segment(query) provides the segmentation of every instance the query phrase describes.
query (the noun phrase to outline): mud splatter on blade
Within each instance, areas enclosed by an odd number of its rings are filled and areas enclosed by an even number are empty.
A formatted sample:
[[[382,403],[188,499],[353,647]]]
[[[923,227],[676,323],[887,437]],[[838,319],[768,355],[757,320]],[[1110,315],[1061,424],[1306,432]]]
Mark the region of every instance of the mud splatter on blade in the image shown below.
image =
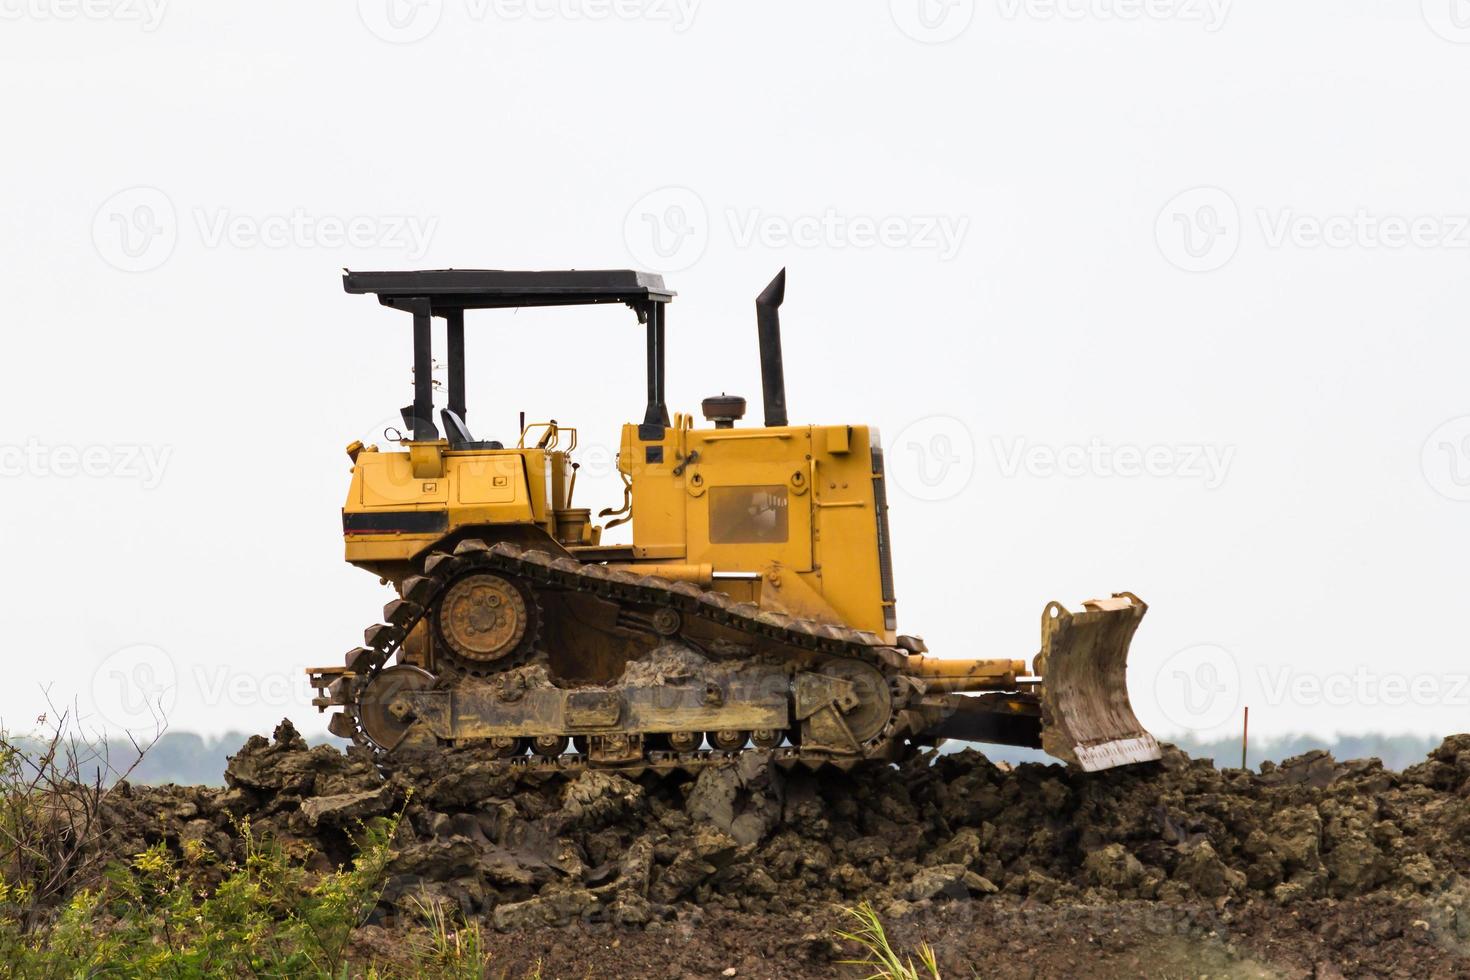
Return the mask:
[[[1083,611],[1073,614],[1054,601],[1047,606],[1042,617],[1042,649],[1034,666],[1041,676],[1042,744],[1045,752],[1089,772],[1160,759],[1161,753],[1156,739],[1142,727],[1132,709],[1127,690],[1127,660],[1132,637],[1148,606],[1130,593],[1119,593],[1110,598],[1085,602]]]

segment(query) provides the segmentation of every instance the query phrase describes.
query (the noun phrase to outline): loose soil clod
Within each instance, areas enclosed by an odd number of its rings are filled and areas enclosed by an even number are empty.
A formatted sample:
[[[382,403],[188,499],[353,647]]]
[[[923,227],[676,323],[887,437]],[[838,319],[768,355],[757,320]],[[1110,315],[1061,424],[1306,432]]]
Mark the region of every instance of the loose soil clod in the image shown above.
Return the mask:
[[[362,941],[377,944],[422,901],[441,902],[517,936],[502,939],[507,964],[541,958],[559,974],[718,973],[732,965],[740,976],[829,975],[840,952],[829,937],[840,907],[871,901],[899,941],[928,940],[951,969],[1003,964],[1013,976],[1075,974],[1085,962],[1098,976],[1181,970],[1194,976],[1469,975],[1470,736],[1450,737],[1421,764],[1394,774],[1373,760],[1342,762],[1316,751],[1255,773],[1219,769],[1169,748],[1160,764],[1088,775],[1053,766],[996,767],[974,750],[847,772],[780,771],[756,756],[691,777],[585,772],[569,780],[511,772],[471,751],[398,760],[385,776],[362,751],[308,746],[287,720],[270,740],[255,736],[228,762],[226,789],[132,786],[112,797],[107,846],[122,857],[155,843],[197,840],[220,853],[240,856],[239,819],[327,867],[351,859],[355,827],[373,817],[405,813],[378,920]]]

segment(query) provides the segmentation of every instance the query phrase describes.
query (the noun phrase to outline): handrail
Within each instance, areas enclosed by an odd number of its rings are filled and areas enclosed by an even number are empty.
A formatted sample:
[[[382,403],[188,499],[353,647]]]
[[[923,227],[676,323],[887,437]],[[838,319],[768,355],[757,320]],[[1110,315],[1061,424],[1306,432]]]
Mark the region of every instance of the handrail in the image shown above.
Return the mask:
[[[747,439],[760,439],[764,438],[785,440],[792,438],[792,434],[788,432],[775,432],[755,430],[738,431],[724,431],[710,432],[700,435],[701,439],[706,442]]]
[[[577,448],[578,432],[575,427],[561,426],[553,419],[546,422],[534,422],[526,425],[521,433],[517,448],[525,449],[528,435],[534,430],[544,429],[544,432],[532,448],[550,451],[559,449],[563,432],[570,435],[570,444],[562,451],[569,454]]]

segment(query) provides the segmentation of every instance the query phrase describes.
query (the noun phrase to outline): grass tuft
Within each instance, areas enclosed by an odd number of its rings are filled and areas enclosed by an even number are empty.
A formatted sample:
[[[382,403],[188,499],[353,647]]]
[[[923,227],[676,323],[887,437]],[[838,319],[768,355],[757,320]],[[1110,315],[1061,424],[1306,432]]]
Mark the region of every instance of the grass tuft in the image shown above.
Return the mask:
[[[927,942],[921,942],[916,952],[920,964],[916,968],[912,958],[904,958],[892,946],[880,917],[870,904],[865,902],[855,908],[844,908],[843,913],[856,921],[852,931],[836,931],[837,938],[858,944],[866,954],[861,959],[841,961],[847,965],[855,965],[871,971],[864,980],[941,980],[937,962],[933,949]]]

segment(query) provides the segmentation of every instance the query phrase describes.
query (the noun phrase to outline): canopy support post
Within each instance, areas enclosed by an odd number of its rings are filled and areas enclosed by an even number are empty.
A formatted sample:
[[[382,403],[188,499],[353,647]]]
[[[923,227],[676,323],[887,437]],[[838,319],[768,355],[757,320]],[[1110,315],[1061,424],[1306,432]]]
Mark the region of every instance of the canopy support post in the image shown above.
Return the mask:
[[[465,382],[464,321],[464,309],[448,309],[443,312],[446,323],[448,370],[448,409],[464,424],[467,415]]]
[[[639,438],[644,441],[658,441],[662,439],[664,429],[670,425],[670,418],[665,402],[665,335],[664,302],[652,302],[643,310],[647,337],[647,391],[648,401],[643,422],[639,428]]]
[[[412,405],[402,410],[405,423],[411,428],[414,441],[433,441],[439,439],[439,432],[432,419],[433,402],[432,397],[432,306],[429,297],[414,297],[401,304],[400,308],[408,309],[413,314],[414,366],[414,400]]]

